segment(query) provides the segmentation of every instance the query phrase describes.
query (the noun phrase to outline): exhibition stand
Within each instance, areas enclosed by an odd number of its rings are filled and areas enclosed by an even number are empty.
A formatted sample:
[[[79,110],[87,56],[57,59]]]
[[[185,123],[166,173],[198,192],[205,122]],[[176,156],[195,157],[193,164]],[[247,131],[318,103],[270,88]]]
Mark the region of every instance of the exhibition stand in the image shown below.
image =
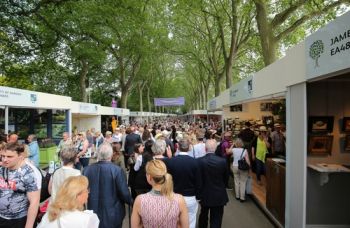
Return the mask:
[[[160,119],[172,116],[178,116],[175,114],[164,113],[148,112],[143,112],[137,111],[135,112],[130,112],[130,121],[133,121],[139,123],[146,124],[151,121],[156,119]]]
[[[29,134],[36,134],[39,139],[46,138],[61,138],[62,133],[65,131],[71,131],[71,97],[62,96],[13,88],[0,86],[0,106],[2,107],[0,110],[0,127],[5,134],[12,132],[18,132],[20,140],[25,140]]]
[[[109,107],[103,106],[96,104],[77,102],[72,102],[73,129],[80,131],[85,131],[93,128],[97,131],[104,133],[108,130],[112,131],[111,126],[111,122],[113,115],[118,121],[119,125],[128,123],[128,119],[130,113],[128,109]]]
[[[86,103],[80,102],[75,102],[73,101],[71,105],[72,109],[72,121],[73,131],[78,131],[76,132],[85,131],[89,129],[93,128],[97,131],[101,131],[101,115],[99,114],[99,110],[101,106],[97,104]]]
[[[108,130],[112,130],[111,127],[111,123],[113,115],[118,121],[118,126],[122,125],[129,124],[130,113],[129,109],[120,108],[108,107],[104,106],[100,106],[99,109],[99,115],[101,116],[101,120],[100,124],[101,128],[101,132],[104,133]]]
[[[204,123],[205,122],[209,123],[213,122],[217,122],[221,121],[222,117],[222,111],[210,110],[212,111],[204,110],[193,110],[181,116],[181,118],[183,121],[192,122],[200,122]]]
[[[103,130],[103,120],[109,120],[114,116],[118,118],[121,125],[129,122],[130,109],[107,107],[96,104],[72,101],[71,97],[57,95],[32,91],[13,88],[0,86],[0,128],[3,133],[7,134],[11,132],[17,132],[19,136],[19,141],[24,141],[29,134],[35,134],[40,142],[44,139],[51,138],[57,143],[62,137],[62,132],[71,132],[74,130],[81,131],[85,131],[92,128],[99,131]]]
[[[330,23],[310,36],[305,41],[304,56],[300,56],[305,63],[304,80],[298,83],[288,85],[287,90],[287,136],[287,160],[291,166],[287,167],[286,192],[286,227],[350,227],[350,222],[348,214],[350,207],[350,199],[348,195],[350,188],[350,172],[348,168],[350,163],[349,136],[349,130],[350,103],[348,99],[348,93],[350,89],[350,29],[349,25],[350,13],[348,12]]]
[[[223,120],[231,120],[234,128],[238,123],[249,120],[261,124],[265,115],[270,114],[263,109],[270,106],[263,103],[273,103],[277,101],[284,101],[286,112],[286,153],[285,162],[277,159],[267,159],[266,164],[267,171],[266,178],[265,209],[275,220],[277,225],[291,228],[298,227],[350,227],[350,222],[348,214],[350,210],[350,199],[348,195],[350,188],[350,116],[350,103],[347,97],[350,90],[350,29],[349,25],[350,13],[348,12],[330,23],[287,52],[286,56],[225,91],[217,97],[208,102],[209,109],[223,108]],[[275,122],[277,116],[272,115]]]

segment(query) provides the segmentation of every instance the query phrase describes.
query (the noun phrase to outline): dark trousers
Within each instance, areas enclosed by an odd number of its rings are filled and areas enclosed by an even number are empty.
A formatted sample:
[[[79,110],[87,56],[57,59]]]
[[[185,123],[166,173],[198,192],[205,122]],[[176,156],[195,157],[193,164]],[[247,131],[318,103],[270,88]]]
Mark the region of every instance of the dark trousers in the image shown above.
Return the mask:
[[[27,217],[25,217],[18,219],[9,219],[11,220],[5,219],[0,217],[0,228],[24,228],[25,226]]]
[[[232,186],[229,185],[230,179],[234,178],[233,177],[233,173],[231,169],[232,161],[233,163],[232,156],[228,157],[226,157],[226,165],[229,175],[229,176],[225,181],[225,186],[226,188],[230,188],[231,187],[232,189]]]
[[[208,226],[208,217],[210,211],[210,228],[221,228],[223,215],[224,211],[224,206],[210,207],[208,207],[201,205],[201,209],[198,222],[198,227],[201,228],[207,228]]]
[[[126,153],[124,153],[124,162],[126,163],[124,163],[127,170],[128,170],[134,166],[132,165],[130,165],[129,162],[130,155]]]
[[[257,180],[260,181],[261,181],[261,175],[265,175],[266,170],[265,169],[265,162],[264,164],[261,160],[257,159],[255,160],[256,166],[256,172]]]
[[[81,167],[83,167],[83,169],[87,166],[89,165],[89,158],[79,158],[79,162],[75,164],[75,168],[79,170],[81,170]]]

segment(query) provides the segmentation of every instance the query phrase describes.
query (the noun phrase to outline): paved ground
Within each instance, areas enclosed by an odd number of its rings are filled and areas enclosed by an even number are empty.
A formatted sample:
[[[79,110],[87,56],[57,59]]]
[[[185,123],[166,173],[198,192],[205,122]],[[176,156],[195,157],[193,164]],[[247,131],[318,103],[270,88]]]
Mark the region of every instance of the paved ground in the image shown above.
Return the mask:
[[[247,198],[246,202],[242,203],[238,202],[233,196],[233,191],[228,191],[229,196],[230,200],[225,208],[222,227],[225,228],[273,228],[274,226],[267,218],[263,213],[249,197]],[[123,228],[128,228],[129,224],[128,215],[124,220]]]

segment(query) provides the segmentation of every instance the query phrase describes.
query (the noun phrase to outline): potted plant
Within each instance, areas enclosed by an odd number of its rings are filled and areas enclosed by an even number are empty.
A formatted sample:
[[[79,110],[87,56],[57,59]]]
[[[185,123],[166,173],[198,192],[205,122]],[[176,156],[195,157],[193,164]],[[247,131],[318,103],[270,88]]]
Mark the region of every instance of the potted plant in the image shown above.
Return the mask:
[[[51,138],[46,138],[48,139],[43,139],[39,142],[40,154],[40,163],[43,164],[47,164],[51,161],[58,161],[58,159],[56,153],[56,149],[57,147],[55,143]]]

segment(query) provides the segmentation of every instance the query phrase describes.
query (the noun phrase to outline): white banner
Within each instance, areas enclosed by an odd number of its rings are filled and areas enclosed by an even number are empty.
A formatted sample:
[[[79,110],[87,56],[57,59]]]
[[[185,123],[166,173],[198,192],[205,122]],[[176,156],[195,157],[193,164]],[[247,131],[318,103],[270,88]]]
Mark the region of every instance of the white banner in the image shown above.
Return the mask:
[[[16,88],[4,87],[0,86],[0,105],[12,106],[33,107],[37,107],[38,103],[38,93],[32,91],[17,89]]]
[[[350,67],[350,11],[342,16],[337,18],[313,34],[306,38],[305,42],[306,44],[305,48],[307,64],[306,65],[306,78],[309,79],[324,75],[341,70],[346,69]]]
[[[216,99],[215,98],[209,101],[209,109],[207,110],[215,110],[217,105],[216,103]]]
[[[230,88],[230,101],[231,105],[233,103],[240,102],[244,100],[246,100],[252,97],[253,87],[253,77],[251,76],[248,77],[243,79],[239,82],[234,85]]]
[[[128,109],[118,108],[114,108],[114,115],[121,116],[129,116],[130,114],[130,110]]]
[[[93,114],[97,114],[98,110],[98,105],[94,104],[81,103],[80,105],[79,103],[79,113]]]

